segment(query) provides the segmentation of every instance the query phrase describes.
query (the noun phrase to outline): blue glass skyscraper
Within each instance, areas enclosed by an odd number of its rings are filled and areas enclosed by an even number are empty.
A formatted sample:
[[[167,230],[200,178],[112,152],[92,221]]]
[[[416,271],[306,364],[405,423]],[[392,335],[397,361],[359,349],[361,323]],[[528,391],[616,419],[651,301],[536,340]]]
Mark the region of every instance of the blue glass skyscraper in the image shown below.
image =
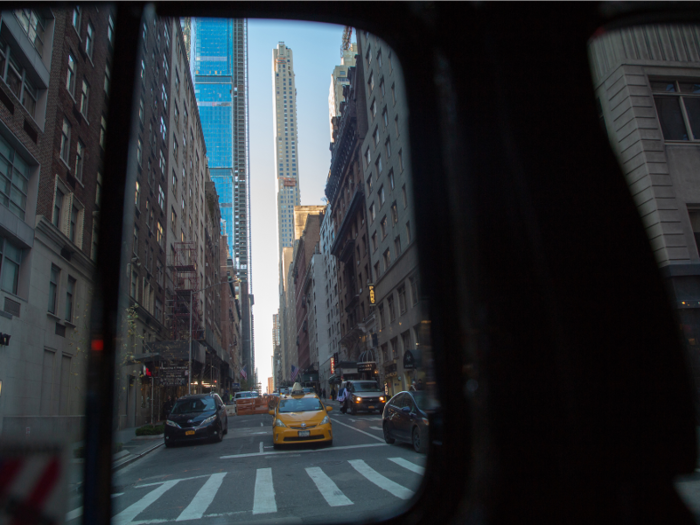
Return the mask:
[[[210,174],[218,194],[222,220],[225,224],[224,230],[228,237],[228,248],[240,285],[240,303],[242,311],[243,363],[249,373],[254,371],[254,358],[251,273],[249,155],[248,124],[248,84],[247,19],[222,19],[194,18],[189,21],[190,65],[206,148]]]

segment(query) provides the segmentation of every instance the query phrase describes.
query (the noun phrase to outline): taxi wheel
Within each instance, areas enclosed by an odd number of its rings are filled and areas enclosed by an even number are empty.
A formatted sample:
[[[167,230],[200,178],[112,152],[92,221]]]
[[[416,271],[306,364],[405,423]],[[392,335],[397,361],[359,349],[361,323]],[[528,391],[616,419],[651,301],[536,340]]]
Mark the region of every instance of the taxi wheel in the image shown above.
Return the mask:
[[[391,444],[395,443],[395,439],[390,436],[389,428],[387,422],[385,422],[383,426],[383,432],[385,441],[387,444]]]

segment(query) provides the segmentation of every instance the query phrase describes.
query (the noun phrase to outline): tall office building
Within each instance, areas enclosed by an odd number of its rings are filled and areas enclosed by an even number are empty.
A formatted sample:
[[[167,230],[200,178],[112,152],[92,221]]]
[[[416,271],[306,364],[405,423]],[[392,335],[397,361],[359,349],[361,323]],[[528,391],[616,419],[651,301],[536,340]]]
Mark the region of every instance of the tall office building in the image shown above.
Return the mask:
[[[195,86],[195,91],[206,145],[211,177],[216,186],[224,229],[228,239],[228,247],[241,288],[241,295],[243,339],[243,362],[249,376],[254,368],[251,306],[253,302],[251,284],[249,150],[248,129],[248,73],[247,50],[247,19],[225,19],[191,18],[189,22],[188,32],[191,43],[190,60]]]
[[[281,262],[283,248],[293,246],[294,238],[294,206],[300,205],[299,172],[295,76],[293,66],[293,52],[281,41],[273,51],[272,70],[274,90],[273,97],[275,136],[275,162],[278,187],[277,204],[278,212],[279,253]],[[286,267],[282,272],[286,272]]]
[[[343,86],[349,84],[348,71],[350,67],[354,67],[356,63],[357,43],[352,43],[349,49],[343,50],[341,61],[341,65],[336,66],[331,74],[331,79],[329,91],[329,120],[330,126],[331,142],[335,142],[333,117],[340,117],[340,104],[344,101],[343,92]]]

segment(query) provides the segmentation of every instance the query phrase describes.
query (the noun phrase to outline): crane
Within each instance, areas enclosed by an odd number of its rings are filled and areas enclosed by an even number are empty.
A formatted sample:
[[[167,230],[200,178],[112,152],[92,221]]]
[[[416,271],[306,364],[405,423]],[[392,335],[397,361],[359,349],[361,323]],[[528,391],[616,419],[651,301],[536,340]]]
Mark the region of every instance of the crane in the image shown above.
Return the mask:
[[[340,54],[342,58],[344,52],[350,49],[351,42],[351,38],[353,29],[351,26],[345,26],[342,37],[342,43],[340,49]]]

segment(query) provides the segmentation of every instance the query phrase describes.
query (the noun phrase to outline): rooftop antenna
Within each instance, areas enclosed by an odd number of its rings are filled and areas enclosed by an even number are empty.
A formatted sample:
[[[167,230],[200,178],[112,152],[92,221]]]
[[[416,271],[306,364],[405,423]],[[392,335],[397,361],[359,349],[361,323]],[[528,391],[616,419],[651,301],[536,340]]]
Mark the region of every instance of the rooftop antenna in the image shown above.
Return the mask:
[[[343,56],[344,52],[350,49],[351,42],[351,38],[353,29],[351,26],[345,26],[342,37],[342,42],[340,52],[341,57]]]

